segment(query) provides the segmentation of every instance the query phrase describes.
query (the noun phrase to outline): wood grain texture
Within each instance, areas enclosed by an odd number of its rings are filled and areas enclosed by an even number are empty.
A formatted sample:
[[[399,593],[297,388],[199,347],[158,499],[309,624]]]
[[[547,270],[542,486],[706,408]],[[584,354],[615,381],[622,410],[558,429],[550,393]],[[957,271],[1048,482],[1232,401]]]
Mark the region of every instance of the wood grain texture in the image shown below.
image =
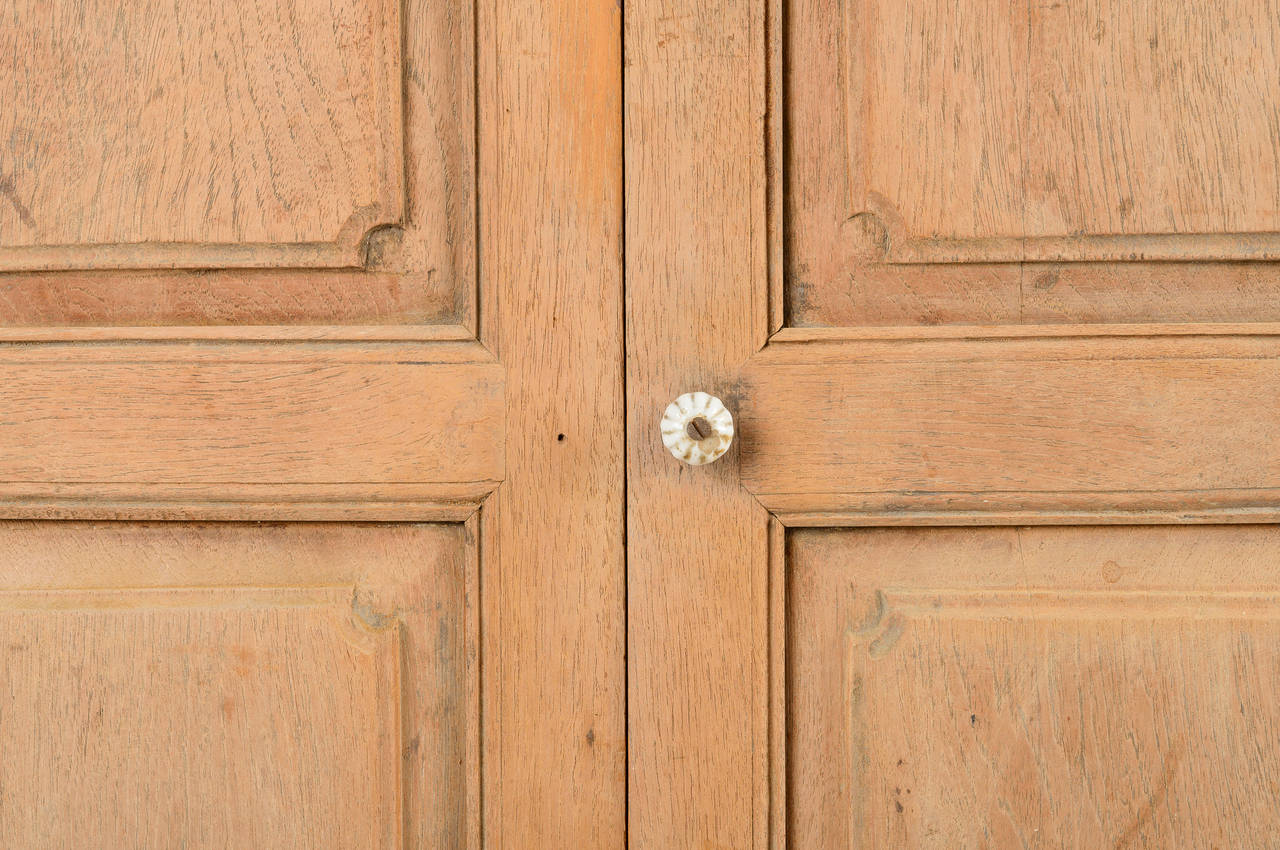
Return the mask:
[[[1119,528],[897,529],[791,532],[788,565],[789,840],[794,847],[1109,847],[1264,846],[1280,827],[1274,802],[1280,771],[1274,692],[1280,672],[1280,624],[1276,617],[1279,587],[1272,570],[1280,540],[1273,526],[1136,527]]]
[[[503,475],[502,371],[495,363],[361,362],[360,356],[269,349],[241,358],[213,347],[205,351],[182,345],[166,354],[134,346],[8,349],[0,355],[0,443],[6,447],[0,466],[0,480],[14,484],[103,483],[143,485],[332,484],[338,494],[348,484],[497,482]]]
[[[0,138],[8,139],[0,165],[6,202],[0,206],[0,245],[7,256],[26,246],[78,246],[87,255],[93,246],[344,243],[350,252],[370,227],[399,221],[403,204],[403,158],[401,153],[400,28],[398,4],[383,0],[344,0],[338,4],[311,0],[257,0],[249,5],[135,3],[124,9],[90,0],[61,0],[55,3],[18,2],[5,11],[3,53],[25,57],[0,76],[0,98],[8,105],[0,122]]]
[[[18,4],[0,18],[0,46],[27,59],[0,70],[0,101],[12,104],[0,124],[0,223],[0,320],[3,326],[352,324],[454,322],[476,327],[475,21],[472,2],[259,0],[233,13],[200,4],[135,4],[123,13],[104,3],[69,0],[52,5]]]
[[[1252,261],[1280,259],[1280,119],[1278,82],[1264,70],[1276,63],[1280,17],[1265,3],[1094,2],[1059,5],[796,0],[787,3],[786,60],[787,173],[783,188],[790,320],[799,325],[1271,320],[1277,292],[1272,268]]]
[[[467,834],[467,792],[479,767],[475,727],[468,718],[477,647],[465,624],[476,590],[461,525],[228,524],[7,522],[0,525],[0,628],[6,649],[0,669],[6,699],[0,824],[8,841],[21,846],[117,847],[134,841],[153,846],[408,847],[473,846]]]
[[[456,291],[453,276],[413,276],[387,271],[338,270],[325,272],[258,270],[174,271],[162,270],[70,271],[53,274],[36,272],[0,274],[0,338],[12,338],[15,331],[44,327],[98,328],[107,327],[126,329],[120,336],[145,334],[149,328],[210,327],[223,331],[241,326],[294,325],[301,333],[318,326],[403,325],[449,322],[472,297]]]
[[[1274,833],[1274,717],[1266,698],[1276,679],[1272,536],[1277,500],[1275,282],[1275,80],[1255,77],[1274,51],[1274,10],[1254,4],[948,4],[783,0],[626,8],[630,839],[637,847],[1178,846],[1252,846]],[[691,389],[721,395],[736,415],[738,442],[719,464],[688,470],[665,456],[652,425],[669,399]],[[900,529],[796,532],[821,550],[804,558],[783,547],[784,525],[901,525]],[[980,709],[947,715],[977,684],[987,690]],[[849,540],[891,540],[847,554]],[[1261,176],[1242,194],[1223,185]],[[1237,102],[1225,88],[1257,86]],[[1217,793],[1238,769],[1241,788]]]
[[[506,369],[506,480],[482,510],[485,601],[485,844],[491,847],[623,848],[626,844],[624,514],[622,291],[622,108],[621,9],[619,4],[506,0],[481,5],[481,204],[482,286],[481,336]]]
[[[811,508],[820,509],[846,496],[880,494],[902,509],[939,494],[962,495],[1031,507],[1053,507],[1058,495],[1093,493],[1104,507],[1119,496],[1174,490],[1187,495],[1186,509],[1211,507],[1234,491],[1268,490],[1280,483],[1280,456],[1274,451],[1277,423],[1270,401],[1280,389],[1280,353],[1272,337],[1147,338],[850,343],[772,346],[743,372],[740,415],[742,482],[770,506],[773,494],[807,498]],[[796,423],[802,421],[810,439],[796,440]]]
[[[757,666],[768,663],[759,617],[765,597],[768,516],[738,484],[740,450],[736,445],[717,463],[695,469],[684,466],[664,449],[658,427],[664,408],[681,393],[703,390],[723,398],[736,416],[738,398],[730,385],[736,370],[763,342],[768,329],[765,239],[763,5],[749,0],[626,4],[626,73],[628,502],[629,838],[632,848],[712,847],[763,848],[768,834],[767,779],[767,694],[756,689]]]

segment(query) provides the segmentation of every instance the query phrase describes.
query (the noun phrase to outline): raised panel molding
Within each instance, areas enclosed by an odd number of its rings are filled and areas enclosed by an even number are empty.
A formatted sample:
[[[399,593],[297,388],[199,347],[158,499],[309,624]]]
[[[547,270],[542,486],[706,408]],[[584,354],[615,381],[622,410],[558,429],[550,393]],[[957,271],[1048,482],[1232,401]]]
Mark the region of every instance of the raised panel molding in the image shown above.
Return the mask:
[[[0,270],[256,266],[333,267],[360,265],[356,252],[370,229],[402,220],[403,186],[400,0],[258,0],[236,7],[136,3],[106,21],[99,10],[68,3],[21,2],[9,12],[5,53],[27,57],[0,79],[0,99],[8,104],[0,121],[0,137],[10,139],[2,172],[6,204],[0,204]]]
[[[1273,526],[1132,527],[808,530],[793,532],[772,547],[768,628],[771,663],[758,686],[773,695],[773,731],[769,739],[773,847],[904,846],[936,841],[962,847],[982,837],[1004,844],[1036,830],[1038,840],[1070,846],[1122,846],[1209,841],[1245,844],[1277,828],[1273,799],[1280,763],[1274,756],[1274,705],[1266,699],[1280,673],[1277,583],[1269,570],[1280,544]]]
[[[2,522],[0,526],[0,630],[5,635],[0,680],[7,696],[3,737],[7,775],[0,813],[7,839],[22,845],[92,846],[111,835],[127,834],[141,841],[395,848],[478,847],[480,762],[477,524]]]
[[[429,3],[418,0],[257,0],[231,8],[139,3],[122,12],[61,2],[50,5],[27,1],[7,12],[12,22],[0,30],[1,51],[30,58],[0,78],[0,137],[11,141],[0,153],[0,334],[6,328],[86,327],[391,326],[458,324],[475,330],[477,312],[475,14],[472,0]]]
[[[1277,65],[1280,23],[1251,2],[1133,3],[1105,0],[1084,4],[1010,4],[898,2],[887,0],[770,0],[771,42],[769,153],[773,327],[1095,323],[1275,321],[1280,318],[1280,290],[1272,262],[1280,260],[1280,82],[1265,70]]]
[[[6,696],[5,750],[8,770],[30,771],[23,782],[7,782],[0,813],[9,841],[92,846],[95,824],[112,818],[139,840],[175,841],[182,830],[168,819],[180,811],[206,841],[221,833],[227,842],[271,840],[296,845],[401,848],[401,624],[372,625],[351,611],[352,588],[321,588],[0,592],[0,628],[7,650],[0,677]],[[79,793],[84,786],[113,790],[98,797]],[[65,652],[76,646],[83,658]]]
[[[1267,70],[1280,62],[1274,35],[1280,26],[1250,2],[1135,3],[1110,0],[1057,6],[1028,3],[989,7],[963,3],[945,11],[932,2],[845,0],[840,25],[851,214],[876,211],[896,235],[889,252],[895,262],[961,262],[1275,258],[1280,247],[1280,144],[1275,137],[1280,81]],[[1197,53],[1189,56],[1179,35],[1194,23]]]

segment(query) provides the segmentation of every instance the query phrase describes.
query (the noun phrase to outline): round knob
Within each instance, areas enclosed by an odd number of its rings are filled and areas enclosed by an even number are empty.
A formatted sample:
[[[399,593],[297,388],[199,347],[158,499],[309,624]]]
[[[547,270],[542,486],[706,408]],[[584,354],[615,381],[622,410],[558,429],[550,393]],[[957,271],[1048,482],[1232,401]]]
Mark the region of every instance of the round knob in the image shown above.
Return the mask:
[[[692,465],[702,465],[715,461],[727,451],[735,434],[733,418],[720,399],[703,392],[682,394],[665,409],[661,424],[662,442],[676,458]]]

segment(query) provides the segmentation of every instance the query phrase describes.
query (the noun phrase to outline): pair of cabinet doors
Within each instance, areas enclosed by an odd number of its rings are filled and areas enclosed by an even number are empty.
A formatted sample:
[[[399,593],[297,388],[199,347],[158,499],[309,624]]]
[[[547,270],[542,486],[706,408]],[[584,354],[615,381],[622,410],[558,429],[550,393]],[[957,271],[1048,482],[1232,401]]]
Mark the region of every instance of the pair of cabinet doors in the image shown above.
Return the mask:
[[[1280,12],[1262,0],[1096,0],[1056,3],[911,0],[243,0],[16,0],[0,14],[0,845],[12,848],[1269,848],[1280,842],[1280,49]],[[722,398],[737,428],[725,457],[696,467],[666,451],[658,423],[669,402],[692,390]]]

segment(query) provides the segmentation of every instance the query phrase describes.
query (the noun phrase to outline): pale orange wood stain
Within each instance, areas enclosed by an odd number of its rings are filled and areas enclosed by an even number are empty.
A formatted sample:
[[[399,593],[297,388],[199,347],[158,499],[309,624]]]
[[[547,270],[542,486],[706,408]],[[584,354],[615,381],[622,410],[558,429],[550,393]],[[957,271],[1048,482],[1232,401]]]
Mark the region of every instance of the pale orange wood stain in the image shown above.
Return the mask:
[[[16,846],[138,846],[351,848],[620,847],[625,844],[620,9],[516,1],[256,0],[224,9],[187,4],[17,3],[0,16],[0,104],[0,371],[0,690],[0,843]]]
[[[0,277],[0,325],[116,326],[386,324],[455,321],[474,327],[476,291],[476,101],[474,13],[470,0],[431,3],[378,0],[266,0],[210,10],[190,4],[132,3],[126,8],[61,1],[17,4],[0,30],[0,53],[24,58],[0,68],[0,137],[10,141],[0,156],[0,270],[16,273]]]
[[[1276,778],[1280,773],[1280,707],[1274,698],[1280,677],[1280,579],[1272,575],[1280,534],[1273,526],[1130,527],[1106,528],[881,529],[797,532],[790,543],[786,625],[790,648],[790,842],[798,847],[1264,847],[1280,830]]]
[[[1279,835],[1276,691],[1280,589],[1273,577],[1280,499],[1277,424],[1280,95],[1273,69],[1280,22],[1262,3],[991,3],[858,0],[730,0],[627,5],[630,842],[644,848],[1266,847]],[[725,398],[739,426],[733,450],[714,465],[692,470],[664,455],[655,421],[674,395],[697,389]]]
[[[462,841],[468,752],[465,704],[476,645],[465,632],[464,611],[476,589],[467,569],[469,540],[457,524],[245,524],[8,522],[0,525],[0,631],[4,633],[5,774],[0,803],[0,830],[14,846],[195,846],[364,847],[445,846]]]
[[[1274,451],[1276,188],[1275,21],[1252,4],[1084,4],[996,7],[828,0],[629,3],[624,45],[618,5],[258,1],[231,15],[139,6],[106,27],[96,6],[14,7],[0,34],[15,62],[0,72],[10,144],[0,152],[0,336],[0,512],[0,618],[12,735],[0,788],[4,832],[28,843],[302,846],[543,847],[1255,846],[1274,837],[1274,584],[1268,576],[1280,485]],[[724,397],[740,426],[732,450],[714,465],[692,471],[662,449],[656,419],[672,397],[699,389]],[[627,646],[623,665],[623,512],[627,523]],[[621,289],[624,190],[629,289]]]
[[[787,282],[793,323],[818,326],[1183,321],[1275,321],[1280,295],[1269,267],[1247,261],[1280,258],[1280,83],[1270,70],[1279,60],[1275,12],[1253,2],[1121,2],[985,4],[904,0],[799,0],[786,4],[788,182],[784,202],[788,221]]]

